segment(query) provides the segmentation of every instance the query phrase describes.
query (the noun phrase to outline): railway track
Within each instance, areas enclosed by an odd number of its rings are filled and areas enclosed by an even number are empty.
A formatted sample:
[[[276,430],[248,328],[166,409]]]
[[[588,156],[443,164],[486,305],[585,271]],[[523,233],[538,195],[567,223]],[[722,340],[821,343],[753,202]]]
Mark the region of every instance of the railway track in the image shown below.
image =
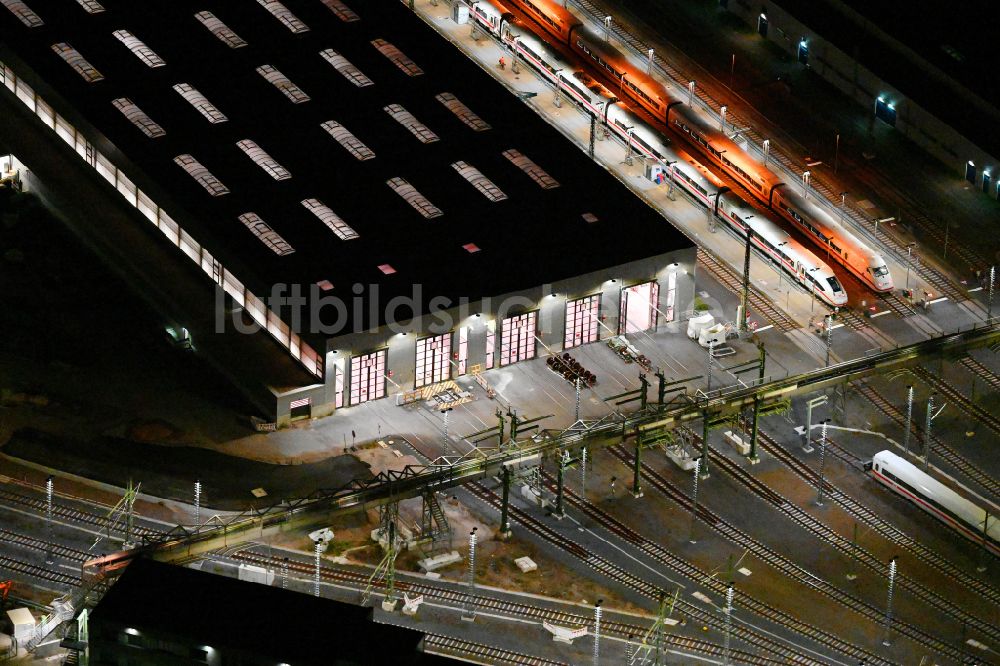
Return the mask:
[[[80,585],[80,577],[58,571],[54,571],[46,567],[20,561],[0,554],[0,570],[11,572],[16,574],[62,585],[75,587]]]
[[[981,379],[985,381],[988,386],[994,390],[1000,391],[1000,377],[982,363],[970,356],[966,356],[959,361],[962,365],[972,372]]]
[[[54,502],[52,508],[53,516],[75,522],[95,526],[101,529],[107,529],[108,523],[107,517]],[[47,510],[47,502],[43,499],[24,495],[6,490],[0,488],[0,503],[24,506],[35,511],[44,516]],[[154,536],[160,533],[155,530],[149,529],[135,524],[132,529],[136,536]]]
[[[709,454],[713,464],[724,471],[735,480],[822,541],[834,547],[848,557],[855,556],[867,567],[882,577],[886,577],[886,564],[869,552],[862,549],[837,533],[822,522],[769,487],[729,458],[710,446]],[[992,624],[970,614],[944,597],[906,576],[897,575],[897,584],[927,604],[995,640],[1000,639],[1000,630]],[[954,648],[938,640],[940,647],[935,647],[944,655]]]
[[[911,270],[940,293],[957,302],[967,301],[968,295],[946,275],[928,264],[912,264]],[[687,99],[687,82],[696,79],[658,56],[654,48],[654,65],[679,98]],[[734,128],[739,127],[743,137],[747,139],[748,151],[756,151],[766,138],[750,121],[735,109],[728,109],[727,120]],[[789,183],[796,184],[801,178],[803,165],[789,157],[773,144],[768,154],[768,163],[780,166]],[[849,205],[843,212],[844,217],[850,219],[853,230],[878,249],[880,239],[874,237],[871,219]],[[610,32],[641,61],[647,60],[650,46],[622,28],[613,21]],[[944,238],[938,226],[917,210],[906,205],[906,215],[915,221],[922,231],[943,244]],[[809,187],[840,213],[841,195],[819,178],[812,178]],[[572,4],[588,15],[595,24],[602,25],[604,17],[608,15],[607,8],[599,7],[589,0],[572,0]],[[695,96],[700,103],[718,116],[721,106],[703,87],[695,87]],[[905,264],[907,260],[905,250],[897,240],[884,234],[881,238],[885,247]],[[971,265],[985,266],[976,253],[953,242],[949,247]],[[910,316],[914,310],[899,298],[887,302],[887,306],[901,316]]]
[[[841,490],[829,481],[824,480],[824,491],[828,499],[840,505],[842,509],[881,536],[948,578],[994,604],[1000,604],[1000,590],[989,583],[972,576],[953,564],[950,560],[942,556],[880,517],[863,504]],[[767,434],[759,431],[761,448],[781,463],[808,484],[814,487],[818,486],[819,476],[813,469]],[[868,561],[869,568],[878,567],[878,572],[885,568],[877,559]],[[905,577],[899,577],[902,586],[910,585]],[[831,442],[828,438],[827,449],[832,450]]]
[[[714,530],[726,539],[747,550],[759,559],[787,577],[815,590],[870,621],[877,627],[884,619],[884,611],[863,601],[815,575],[726,521],[699,503],[699,517]],[[900,634],[938,653],[957,658],[963,656],[961,651],[909,623],[896,619],[893,625]],[[686,510],[691,511],[691,499],[664,477],[646,466],[642,474],[663,494]],[[710,457],[715,465],[720,466],[737,481],[749,487],[748,481],[757,481],[753,476],[733,476],[734,469],[744,471],[723,455],[710,448]],[[841,550],[837,535],[817,521],[809,521],[801,525],[817,537]],[[795,509],[787,500],[773,492],[769,497],[761,497],[794,521],[799,522]],[[611,447],[611,453],[624,464],[631,465],[634,459],[622,446]],[[872,567],[878,573],[885,569],[885,565],[871,555],[871,560],[878,566]],[[758,481],[753,491],[759,495],[769,489]],[[978,622],[989,629],[990,625]]]
[[[540,623],[546,621],[562,626],[592,626],[593,616],[564,611],[533,604],[505,600],[481,594],[482,588],[473,600],[478,611],[484,611],[503,616],[533,620]],[[396,579],[395,584],[397,594],[423,595],[459,607],[469,599],[468,592],[456,585],[452,587],[443,582],[431,583]],[[712,656],[721,656],[725,653],[723,647],[712,642],[668,633],[663,634],[664,645],[674,649]],[[368,574],[358,571],[322,566],[321,578],[326,581],[355,588],[360,592],[368,586]],[[616,621],[606,618],[602,621],[602,633],[624,639],[644,635],[649,627]],[[231,554],[233,559],[272,569],[280,568],[283,562],[276,557],[269,557],[255,550],[244,550]],[[788,662],[758,656],[741,650],[733,650],[733,656],[739,663],[757,666],[780,666]],[[290,559],[288,568],[305,579],[312,579],[315,570],[313,563]],[[384,584],[378,581],[376,585],[384,593]]]
[[[697,254],[697,262],[722,284],[736,294],[742,294],[742,277],[730,266],[703,247],[698,247]],[[750,306],[755,312],[764,317],[777,329],[783,332],[788,332],[800,328],[799,324],[792,319],[752,285],[749,292]]]
[[[503,664],[534,666],[567,666],[566,662],[556,661],[492,646],[437,634],[425,634],[424,640],[425,652],[447,655],[468,656],[487,660],[480,663],[491,664]]]
[[[954,386],[922,366],[914,366],[913,370],[915,374],[941,394],[947,398],[967,414],[988,427],[996,433],[1000,434],[1000,419],[974,403]]]
[[[787,577],[815,590],[868,620],[876,626],[885,619],[883,611],[870,605],[809,572],[730,523],[699,503],[697,512],[701,520],[726,539],[749,552]],[[571,502],[576,508],[656,559],[663,561],[664,548],[639,535],[599,508],[564,489]],[[659,491],[687,511],[691,510],[691,498],[649,467],[643,469],[643,477]],[[907,623],[898,623],[899,633],[936,651],[942,643],[925,632]],[[775,615],[784,613],[764,603],[740,597],[740,605],[776,621]],[[612,454],[627,466],[633,465],[633,458],[622,446],[610,448]],[[724,583],[700,571],[701,578],[695,580],[712,579],[706,585],[718,593],[724,593],[726,587]],[[795,630],[814,638],[819,637],[808,624],[798,622],[808,627],[804,632],[797,626]]]
[[[510,515],[525,528],[562,549],[602,575],[650,599],[658,600],[662,592],[661,588],[629,572],[601,556],[591,553],[578,543],[555,531],[516,507],[509,507]],[[872,666],[891,663],[878,656],[822,630],[803,623],[767,605],[737,592],[740,605],[835,652],[862,659]],[[732,629],[734,637],[762,651],[785,659],[787,663],[810,663],[811,658],[764,633],[735,624]],[[683,599],[677,603],[687,615],[708,626],[722,629],[723,619]],[[680,562],[679,565],[688,571],[680,571],[719,593],[720,583],[692,565],[685,563],[661,548],[664,555]],[[475,496],[496,510],[500,511],[500,498],[477,482],[466,486]],[[721,593],[725,594],[725,585],[721,586]]]
[[[0,543],[5,545],[9,544],[40,552],[50,552],[54,555],[70,561],[82,563],[93,556],[91,553],[72,548],[8,530],[0,527]]]
[[[1000,492],[1000,483],[987,473],[964,458],[956,451],[936,436],[932,436],[932,452],[949,464],[956,470],[985,490],[990,497],[996,498]],[[905,422],[905,418],[901,411],[869,385],[862,383],[858,383],[854,385],[860,394],[902,428]],[[915,435],[920,435],[915,425],[911,423],[911,431]]]

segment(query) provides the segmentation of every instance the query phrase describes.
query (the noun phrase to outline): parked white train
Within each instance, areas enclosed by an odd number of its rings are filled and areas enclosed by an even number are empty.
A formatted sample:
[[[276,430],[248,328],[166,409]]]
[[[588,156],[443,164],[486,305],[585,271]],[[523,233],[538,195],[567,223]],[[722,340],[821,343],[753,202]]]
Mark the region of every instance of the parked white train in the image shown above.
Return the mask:
[[[687,153],[670,147],[666,138],[624,107],[622,102],[591,80],[585,85],[573,77],[574,67],[530,33],[518,34],[501,28],[502,17],[494,8],[483,1],[475,5],[473,16],[478,24],[497,35],[504,34],[504,40],[516,54],[519,62],[527,64],[559,88],[561,93],[592,115],[629,145],[633,151],[657,165],[663,181],[671,180],[726,223],[741,237],[745,239],[748,226],[752,233],[752,241],[759,251],[791,278],[829,305],[835,307],[847,305],[847,295],[835,274],[825,262],[800,243],[794,240],[769,217],[770,213],[753,208],[723,185],[722,181]],[[595,89],[602,90],[605,94],[595,93]]]
[[[801,196],[721,130],[706,121],[683,102],[673,98],[664,85],[652,77],[583,24],[560,3],[553,0],[464,0],[472,6],[472,14],[478,25],[510,44],[514,42],[529,43],[528,34],[514,36],[514,16],[504,6],[509,5],[523,11],[537,27],[531,28],[546,38],[571,50],[596,71],[614,81],[615,95],[626,96],[687,141],[713,165],[741,184],[765,206],[788,220],[821,248],[828,261],[837,261],[875,292],[890,292],[894,287],[885,259],[836,221],[818,204]],[[532,47],[543,59],[550,54]],[[558,59],[560,65],[566,68],[566,63]]]
[[[874,456],[868,468],[874,478],[964,536],[978,543],[985,541],[987,548],[995,555],[1000,555],[1000,530],[996,507],[986,500],[970,492],[965,497],[922,471],[903,458],[890,451],[881,451]]]

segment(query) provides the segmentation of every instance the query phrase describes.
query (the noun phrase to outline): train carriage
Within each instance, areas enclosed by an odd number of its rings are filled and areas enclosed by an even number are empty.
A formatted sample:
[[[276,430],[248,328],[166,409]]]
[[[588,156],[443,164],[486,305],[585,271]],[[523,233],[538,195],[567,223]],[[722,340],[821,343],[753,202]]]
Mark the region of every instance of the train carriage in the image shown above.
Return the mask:
[[[886,450],[875,454],[871,462],[866,466],[874,479],[916,505],[968,539],[983,544],[995,555],[1000,555],[1000,527],[997,523],[998,511],[995,505],[966,489],[956,490],[924,472],[908,461],[895,453]]]

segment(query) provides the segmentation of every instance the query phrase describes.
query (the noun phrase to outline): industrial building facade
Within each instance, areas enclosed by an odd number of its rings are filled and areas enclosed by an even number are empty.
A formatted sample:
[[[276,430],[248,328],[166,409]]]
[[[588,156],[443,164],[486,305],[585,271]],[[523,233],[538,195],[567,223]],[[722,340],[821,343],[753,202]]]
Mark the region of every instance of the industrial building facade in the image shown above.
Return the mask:
[[[8,37],[0,42],[0,79],[6,94],[21,102],[21,129],[52,132],[64,142],[67,167],[95,170],[107,183],[106,194],[128,204],[155,244],[166,242],[204,276],[206,310],[215,299],[217,326],[252,324],[267,334],[298,366],[302,381],[269,384],[272,404],[266,411],[278,424],[417,390],[431,392],[444,382],[617,336],[652,330],[671,323],[693,298],[695,252],[690,241],[394,0],[362,4],[345,16],[342,3],[302,0],[288,6],[268,0],[237,11],[220,2],[194,14],[176,6],[152,17],[125,2],[81,5],[80,16],[65,16],[50,0],[6,4],[0,23]],[[342,316],[337,331],[317,328],[272,296],[280,286],[312,294],[305,306],[315,314],[325,299],[337,299]],[[145,43],[160,21],[174,28],[183,43]],[[391,305],[412,295],[415,284],[423,289],[396,318]],[[217,56],[217,71],[205,73],[205,60]],[[36,155],[23,154],[29,169]]]

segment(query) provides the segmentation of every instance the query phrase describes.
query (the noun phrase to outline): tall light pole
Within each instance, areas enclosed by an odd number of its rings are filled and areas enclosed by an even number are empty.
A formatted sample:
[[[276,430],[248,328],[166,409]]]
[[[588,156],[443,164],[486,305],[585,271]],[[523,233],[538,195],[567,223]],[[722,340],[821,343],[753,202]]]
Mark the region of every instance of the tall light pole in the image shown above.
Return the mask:
[[[695,461],[693,480],[692,503],[691,520],[689,536],[689,542],[693,544],[696,543],[695,532],[695,528],[697,516],[698,497],[698,493],[701,459],[697,458]]]
[[[912,254],[912,248],[916,245],[915,241],[907,244],[906,248],[907,250],[907,258],[906,275],[905,288],[909,296],[909,283],[910,271],[912,260],[911,258]]]
[[[912,414],[913,410],[914,388],[912,385],[907,385],[907,405],[905,426],[904,433],[904,453],[909,454],[909,445],[911,432]]]
[[[818,489],[816,503],[817,506],[823,506],[825,481],[826,448],[827,442],[827,426],[831,419],[827,418],[822,421],[820,448],[820,462],[818,484]]]
[[[893,557],[889,564],[887,603],[885,616],[884,629],[885,633],[883,641],[883,646],[887,646],[891,645],[890,636],[892,617],[894,589],[897,567],[897,562],[896,557]]]
[[[770,142],[769,139],[764,139],[762,143],[763,157],[763,162],[765,167],[767,166],[769,154],[769,146]]]
[[[46,511],[47,531],[48,535],[47,540],[46,555],[45,564],[52,564],[54,560],[52,551],[53,531],[53,507],[54,479],[51,474],[46,480]]]
[[[731,640],[732,618],[734,594],[734,587],[731,582],[726,592],[725,625],[724,650],[724,664],[731,664]]]
[[[824,318],[825,325],[824,330],[826,358],[825,366],[828,367],[830,364],[830,360],[832,341],[832,315],[826,315]]]
[[[200,511],[202,487],[199,479],[195,481],[194,488],[194,500],[195,522],[196,530],[201,523],[200,518]]]
[[[845,191],[840,193],[841,199],[840,221],[843,226],[844,223],[844,219],[846,212],[846,198],[849,193]]]
[[[466,621],[474,621],[476,616],[475,591],[475,556],[477,540],[477,527],[474,527],[469,534],[469,567],[467,577],[467,596],[463,610],[462,619]]]
[[[321,563],[322,543],[320,539],[317,539],[314,544],[314,596],[319,597],[320,593]]]
[[[693,107],[693,101],[696,84],[696,80],[690,80],[688,84],[688,103],[689,107]]]
[[[803,195],[806,199],[808,197],[809,181],[810,180],[811,172],[807,170],[803,172],[802,176],[803,190]]]
[[[603,600],[599,599],[596,603],[594,609],[594,634],[593,657],[593,662],[594,666],[599,666],[600,660],[600,634],[602,610],[601,605],[602,607]]]
[[[923,455],[923,466],[926,470],[929,465],[929,458],[931,446],[932,432],[932,422],[936,415],[933,414],[935,395],[937,394],[932,394],[928,399],[924,432]]]
[[[989,273],[988,298],[987,319],[988,324],[992,318],[992,307],[994,291],[995,266],[991,266]]]

